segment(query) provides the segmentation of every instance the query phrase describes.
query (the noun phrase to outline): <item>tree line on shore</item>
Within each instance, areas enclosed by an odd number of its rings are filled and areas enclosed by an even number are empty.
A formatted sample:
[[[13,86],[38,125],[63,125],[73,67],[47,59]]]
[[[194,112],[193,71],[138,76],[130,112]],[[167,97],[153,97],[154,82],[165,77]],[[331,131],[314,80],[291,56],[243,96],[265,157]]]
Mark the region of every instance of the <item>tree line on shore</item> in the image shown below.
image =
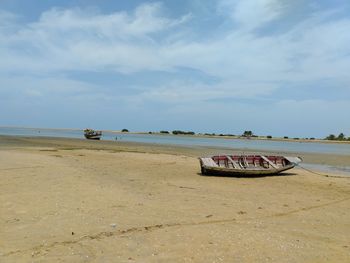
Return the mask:
[[[172,134],[177,135],[195,135],[195,132],[191,131],[190,131],[175,130],[171,132]],[[165,130],[161,131],[160,132],[160,133],[165,134],[170,134],[169,131],[163,131]]]
[[[343,141],[350,141],[350,137],[346,137],[344,133],[341,133],[337,136],[333,134],[331,134],[324,139],[328,140]]]
[[[219,133],[221,134],[211,133],[207,133],[201,134],[203,133],[198,133],[198,135],[212,136],[216,136],[235,137],[241,137],[249,139],[252,138],[256,138],[260,137],[260,138],[264,137],[268,139],[272,139],[273,137],[270,135],[265,136],[261,136],[255,135],[252,131],[248,130],[247,130],[242,133],[243,134],[238,135],[232,134],[225,134]],[[158,133],[165,134],[169,134],[171,133],[175,135],[181,134],[182,135],[195,135],[196,133],[191,131],[187,131],[175,130],[171,132],[164,130],[162,130]],[[289,136],[284,136],[283,139],[291,139],[298,140],[301,139],[297,137],[291,138],[287,137]],[[310,138],[302,138],[304,139],[315,140],[314,136]],[[153,134],[153,132],[149,132],[149,134]]]
[[[270,139],[274,138],[270,135],[264,136],[260,136],[256,135],[250,130],[245,130],[241,135],[227,134],[206,133],[202,134],[203,133],[198,133],[198,135],[213,136],[217,136],[238,137],[250,138],[263,137],[267,137],[265,138]],[[184,135],[195,135],[196,133],[192,131],[190,131],[174,130],[170,132],[166,130],[162,130],[158,132],[162,134]],[[338,136],[331,134],[325,138],[324,139],[324,140],[345,141],[350,141],[350,137],[346,137],[344,133],[340,133]],[[289,138],[288,136],[284,136],[283,139],[292,139],[297,140],[301,139],[299,137]],[[315,140],[314,136],[309,138],[304,138],[302,139],[311,140]],[[127,129],[123,129],[122,132],[129,132],[129,130]],[[150,131],[149,134],[151,134],[156,133]]]

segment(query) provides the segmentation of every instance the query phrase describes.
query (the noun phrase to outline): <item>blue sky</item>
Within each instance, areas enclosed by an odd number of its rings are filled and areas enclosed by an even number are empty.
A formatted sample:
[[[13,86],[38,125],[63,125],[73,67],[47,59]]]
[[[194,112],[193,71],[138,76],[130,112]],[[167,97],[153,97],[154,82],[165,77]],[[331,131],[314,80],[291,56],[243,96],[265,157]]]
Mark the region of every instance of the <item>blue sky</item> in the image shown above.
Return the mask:
[[[350,137],[350,122],[348,117],[350,110],[350,2],[343,0],[327,1],[285,0],[147,1],[106,1],[88,0],[62,1],[0,0],[0,126],[14,126],[116,129],[128,128],[133,131],[152,131],[182,129],[198,132],[210,132],[240,134],[245,130],[251,130],[260,135],[311,137],[324,137],[329,134],[343,132]]]

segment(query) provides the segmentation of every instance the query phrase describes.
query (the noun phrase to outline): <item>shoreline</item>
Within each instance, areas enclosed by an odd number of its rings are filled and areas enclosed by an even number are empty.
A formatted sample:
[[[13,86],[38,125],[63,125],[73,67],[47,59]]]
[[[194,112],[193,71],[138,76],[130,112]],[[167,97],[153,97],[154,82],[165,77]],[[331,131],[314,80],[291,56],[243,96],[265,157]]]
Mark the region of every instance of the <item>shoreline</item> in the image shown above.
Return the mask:
[[[191,138],[204,138],[211,139],[209,138],[218,139],[222,139],[245,140],[269,141],[286,142],[293,142],[298,143],[296,142],[307,143],[314,143],[337,144],[350,144],[350,140],[336,141],[338,140],[329,140],[316,138],[314,139],[308,139],[302,138],[298,139],[290,138],[286,139],[281,137],[266,138],[266,136],[250,137],[249,139],[240,135],[229,136],[223,135],[224,136],[216,135],[206,135],[201,133],[197,133],[193,135],[179,134],[175,135],[170,132],[167,134],[156,132],[148,133],[150,132],[123,132],[120,130],[101,130],[102,132],[106,132],[114,134],[135,134],[146,135],[169,136],[173,136]],[[37,130],[60,131],[82,131],[85,129],[73,128],[45,128],[31,127],[9,126],[0,126],[0,128],[28,129],[33,130]],[[12,135],[15,136],[17,135]]]
[[[150,152],[170,154],[185,154],[192,157],[197,157],[225,153],[235,153],[239,154],[246,153],[269,154],[284,155],[293,155],[302,157],[304,163],[340,167],[349,166],[350,160],[350,155],[338,154],[315,153],[311,153],[287,151],[278,151],[250,149],[238,148],[199,146],[184,146],[168,144],[148,143],[117,141],[102,140],[96,141],[83,139],[56,137],[34,136],[16,136],[0,135],[0,146],[13,148],[20,147],[51,147],[59,149],[71,148],[72,149],[86,149],[120,151],[143,152]]]

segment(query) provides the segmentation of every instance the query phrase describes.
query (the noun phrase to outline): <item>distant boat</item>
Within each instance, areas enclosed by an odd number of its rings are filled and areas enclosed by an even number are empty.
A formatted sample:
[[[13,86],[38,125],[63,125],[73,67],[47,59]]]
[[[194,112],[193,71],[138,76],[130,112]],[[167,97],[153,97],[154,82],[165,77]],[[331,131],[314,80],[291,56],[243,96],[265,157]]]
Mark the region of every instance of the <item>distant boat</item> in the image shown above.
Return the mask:
[[[102,136],[102,131],[96,131],[92,129],[85,129],[84,131],[84,135],[86,139],[99,140]]]
[[[274,156],[254,155],[217,155],[210,157],[203,157],[199,158],[200,162],[201,170],[202,175],[211,175],[234,176],[260,176],[276,174],[280,173],[287,170],[291,169],[303,160],[299,157]]]

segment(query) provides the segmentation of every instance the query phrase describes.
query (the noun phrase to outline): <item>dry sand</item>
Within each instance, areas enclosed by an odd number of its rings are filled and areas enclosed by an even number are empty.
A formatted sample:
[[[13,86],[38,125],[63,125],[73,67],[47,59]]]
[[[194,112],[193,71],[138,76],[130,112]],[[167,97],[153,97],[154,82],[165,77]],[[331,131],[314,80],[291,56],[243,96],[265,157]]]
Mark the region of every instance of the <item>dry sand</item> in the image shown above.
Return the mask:
[[[1,136],[0,144],[0,262],[350,262],[350,177],[329,177],[319,176],[296,168],[283,175],[257,178],[236,178],[201,176],[198,161],[194,156],[214,150],[149,145],[97,142],[63,139],[9,137]]]

